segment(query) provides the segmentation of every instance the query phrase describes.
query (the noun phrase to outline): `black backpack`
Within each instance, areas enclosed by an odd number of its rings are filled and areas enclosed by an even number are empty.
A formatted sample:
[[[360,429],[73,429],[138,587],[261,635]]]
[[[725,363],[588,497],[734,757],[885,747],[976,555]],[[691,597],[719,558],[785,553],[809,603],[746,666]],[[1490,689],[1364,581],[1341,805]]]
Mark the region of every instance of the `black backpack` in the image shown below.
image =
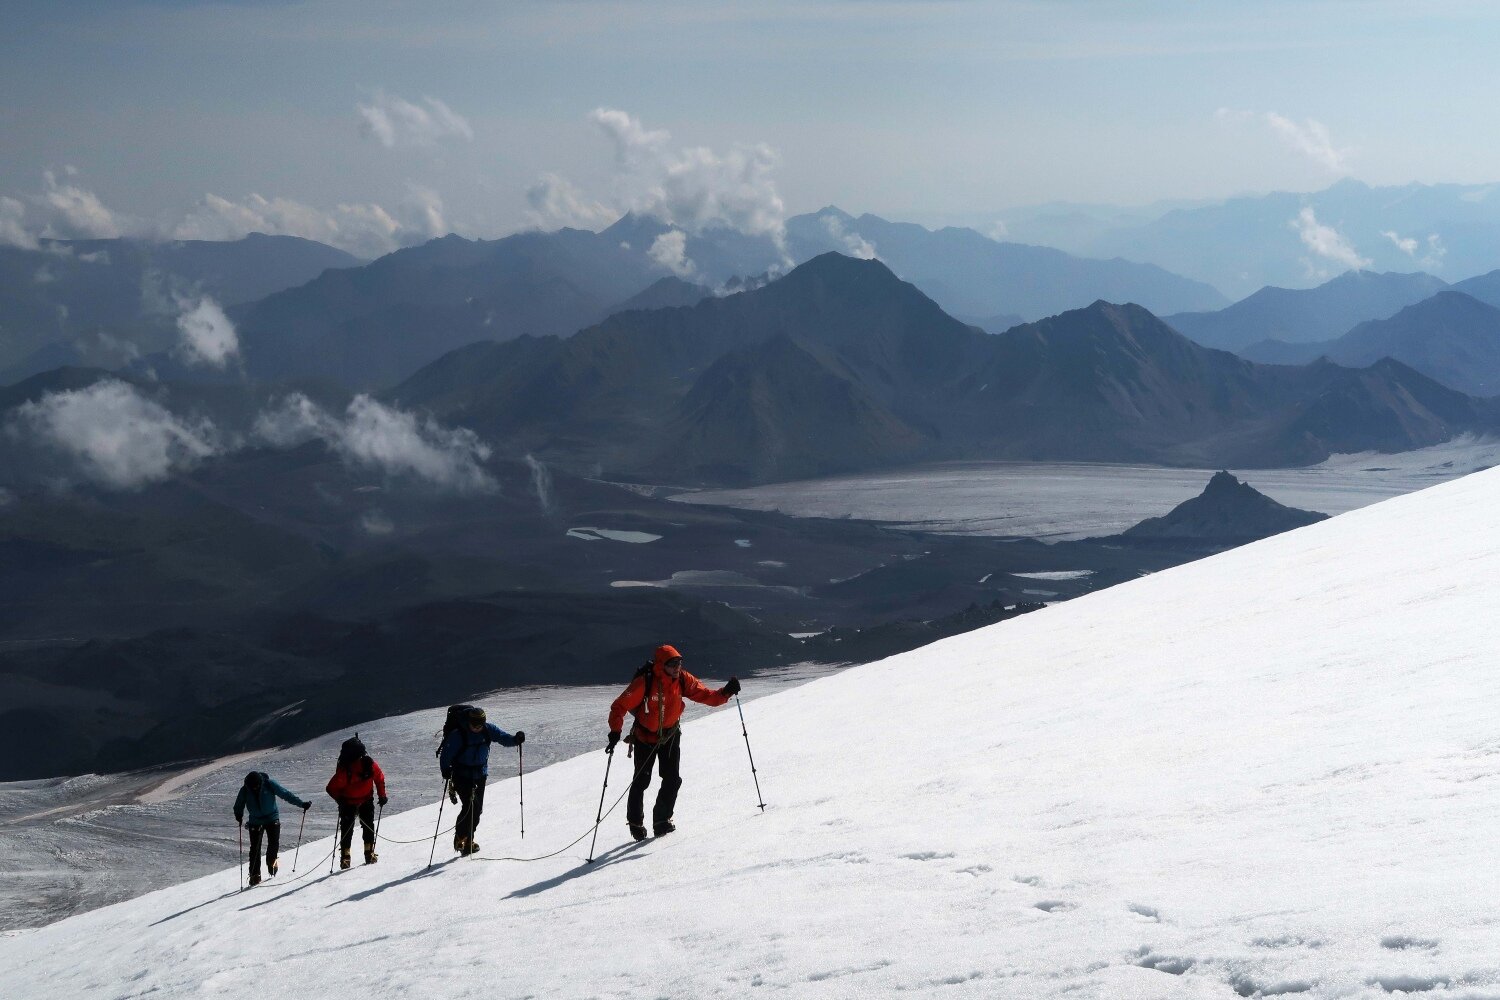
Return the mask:
[[[356,761],[362,764],[360,771],[362,777],[369,778],[373,776],[373,760],[367,753],[366,748],[357,732],[354,736],[342,743],[336,768],[351,767]]]
[[[456,730],[464,729],[467,724],[466,718],[468,714],[475,706],[467,704],[456,704],[448,708],[443,727],[438,739],[438,744],[434,755],[440,759],[444,747],[451,734]]]

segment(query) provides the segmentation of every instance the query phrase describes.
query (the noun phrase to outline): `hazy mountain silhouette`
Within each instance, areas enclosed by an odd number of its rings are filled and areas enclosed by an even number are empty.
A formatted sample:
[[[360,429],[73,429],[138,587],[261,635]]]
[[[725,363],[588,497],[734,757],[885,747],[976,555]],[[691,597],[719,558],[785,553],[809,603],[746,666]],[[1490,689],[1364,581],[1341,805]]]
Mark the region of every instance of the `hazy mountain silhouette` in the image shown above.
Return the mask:
[[[224,306],[247,302],[309,281],[328,269],[352,267],[360,261],[343,251],[301,238],[254,233],[235,241],[45,240],[38,251],[0,245],[0,382],[12,382],[62,364],[122,365],[138,354],[167,349],[177,338],[176,319],[182,310],[178,300],[209,296]]]
[[[1251,345],[1238,353],[1249,359],[1272,364],[1302,364],[1321,356],[1345,366],[1365,367],[1384,357],[1393,358],[1449,387],[1476,396],[1500,396],[1500,309],[1457,291],[1447,290],[1406,308],[1388,319],[1363,322],[1338,339],[1311,344],[1286,344],[1273,340]]]
[[[1289,343],[1310,343],[1331,340],[1362,321],[1390,317],[1404,307],[1420,301],[1447,287],[1444,281],[1424,273],[1378,273],[1366,271],[1349,271],[1313,289],[1263,288],[1239,302],[1216,312],[1181,313],[1164,317],[1170,325],[1204,346],[1233,351],[1268,339]]]

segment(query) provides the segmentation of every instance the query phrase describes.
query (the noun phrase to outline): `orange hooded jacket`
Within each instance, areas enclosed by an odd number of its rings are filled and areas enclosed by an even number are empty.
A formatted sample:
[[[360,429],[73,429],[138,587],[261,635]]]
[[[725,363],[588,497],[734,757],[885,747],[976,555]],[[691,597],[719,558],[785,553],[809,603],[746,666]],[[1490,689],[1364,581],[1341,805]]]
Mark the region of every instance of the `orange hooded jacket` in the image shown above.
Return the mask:
[[[635,716],[633,735],[638,742],[653,744],[659,740],[659,728],[669,730],[678,724],[684,709],[684,698],[711,706],[726,705],[731,696],[708,688],[686,670],[681,670],[675,679],[665,672],[664,665],[667,660],[680,655],[674,647],[665,644],[656,650],[654,661],[649,667],[651,683],[650,698],[646,697],[647,674],[635,678],[620,696],[612,702],[609,718],[610,731],[621,731],[627,711]]]

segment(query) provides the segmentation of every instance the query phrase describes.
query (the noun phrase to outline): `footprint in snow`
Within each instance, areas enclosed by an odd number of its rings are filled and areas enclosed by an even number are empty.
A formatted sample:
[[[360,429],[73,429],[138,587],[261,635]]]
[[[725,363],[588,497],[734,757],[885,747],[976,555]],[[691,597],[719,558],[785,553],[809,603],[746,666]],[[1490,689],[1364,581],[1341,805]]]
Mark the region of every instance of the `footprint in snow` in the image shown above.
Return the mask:
[[[1035,908],[1049,913],[1062,912],[1066,912],[1077,908],[1075,904],[1067,901],[1059,900],[1042,900],[1034,904]]]
[[[1031,875],[1013,875],[1012,878],[1015,882],[1033,887],[1037,887],[1042,884],[1042,880],[1039,876]]]
[[[1154,922],[1160,922],[1160,915],[1158,910],[1152,907],[1134,903],[1129,903],[1127,906],[1128,911],[1139,917]]]
[[[1394,935],[1381,938],[1380,947],[1390,950],[1409,950],[1413,949],[1426,950],[1436,950],[1440,943],[1437,939],[1421,938],[1404,935]]]
[[[920,851],[901,854],[900,858],[909,860],[924,861],[951,859],[957,856],[951,852]]]

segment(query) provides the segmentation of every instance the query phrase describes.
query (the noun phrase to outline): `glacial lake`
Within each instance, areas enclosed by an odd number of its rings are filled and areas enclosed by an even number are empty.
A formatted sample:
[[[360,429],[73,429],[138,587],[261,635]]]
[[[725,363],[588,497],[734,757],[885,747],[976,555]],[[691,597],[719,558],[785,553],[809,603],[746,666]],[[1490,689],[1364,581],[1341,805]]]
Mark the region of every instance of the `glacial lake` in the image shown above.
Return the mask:
[[[1066,463],[950,463],[879,473],[824,478],[733,490],[703,490],[673,494],[671,500],[779,512],[798,517],[856,518],[938,533],[1033,537],[1054,541],[1115,534],[1146,518],[1159,516],[1201,492],[1215,470],[1133,465]],[[1338,514],[1500,464],[1500,440],[1465,438],[1441,446],[1395,455],[1372,453],[1336,456],[1319,465],[1289,469],[1228,470],[1272,499],[1292,507]]]

